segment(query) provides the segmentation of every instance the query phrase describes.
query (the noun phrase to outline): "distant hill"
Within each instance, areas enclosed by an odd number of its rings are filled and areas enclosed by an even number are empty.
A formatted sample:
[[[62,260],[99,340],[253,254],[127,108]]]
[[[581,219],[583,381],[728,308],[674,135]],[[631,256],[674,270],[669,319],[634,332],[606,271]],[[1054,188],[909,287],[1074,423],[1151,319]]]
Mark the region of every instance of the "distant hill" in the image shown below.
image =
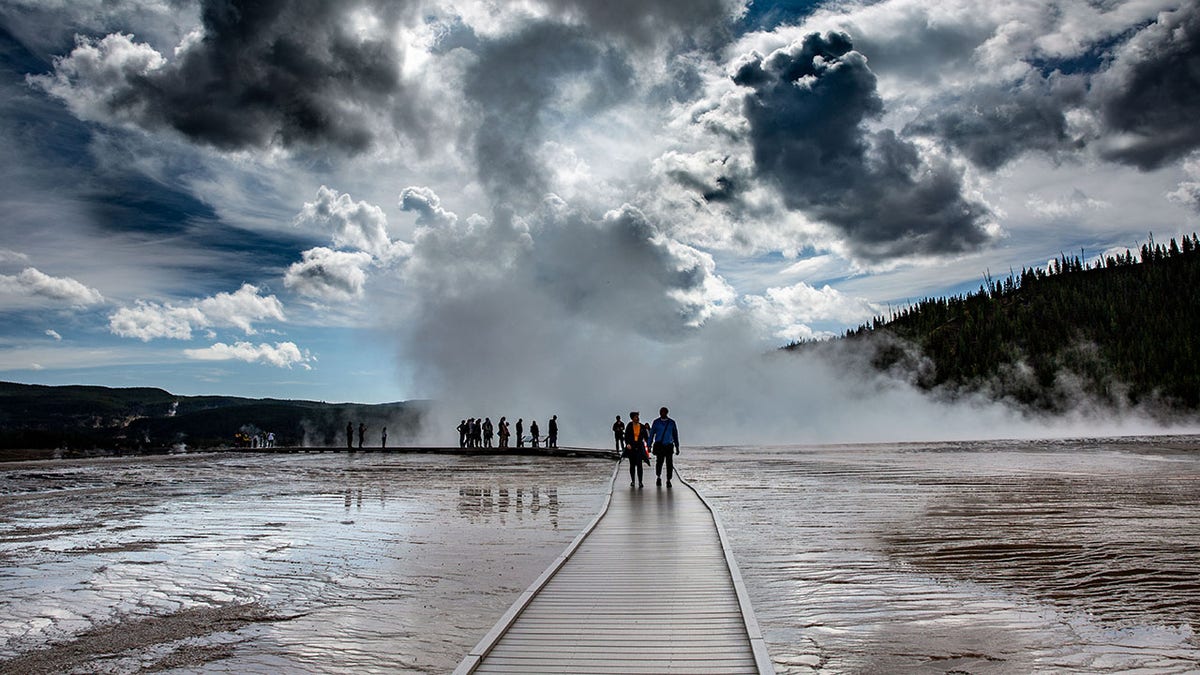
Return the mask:
[[[1002,280],[986,279],[977,292],[954,297],[925,299],[889,317],[879,317],[831,342],[789,344],[789,350],[832,349],[848,343],[868,347],[873,366],[907,377],[922,388],[946,393],[979,392],[1016,402],[1034,411],[1063,412],[1085,398],[1117,407],[1150,402],[1167,415],[1200,410],[1200,240],[1194,235],[1165,245],[1148,242],[1137,255],[1130,251],[1090,264],[1063,255],[1046,270],[1025,269]]]
[[[371,405],[290,400],[208,396],[178,396],[157,388],[113,388],[94,386],[47,386],[0,382],[0,449],[68,448],[72,449],[145,450],[168,448],[182,444],[192,448],[234,447],[252,434],[274,432],[278,445],[344,445],[346,422],[366,424],[368,444],[378,446],[381,427],[388,426],[389,446],[407,442],[417,435],[425,407],[424,402],[406,402]]]

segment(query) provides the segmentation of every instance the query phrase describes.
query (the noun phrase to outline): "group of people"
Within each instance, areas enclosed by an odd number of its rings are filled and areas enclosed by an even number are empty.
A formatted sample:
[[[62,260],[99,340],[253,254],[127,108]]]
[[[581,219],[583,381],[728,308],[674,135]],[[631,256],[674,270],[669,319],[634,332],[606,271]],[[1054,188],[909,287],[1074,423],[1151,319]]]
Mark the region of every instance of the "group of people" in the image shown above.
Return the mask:
[[[462,420],[457,428],[460,448],[491,448],[493,437],[498,435],[498,448],[509,448],[512,435],[507,417],[501,417],[497,425],[493,425],[489,417],[482,418],[471,418]],[[557,415],[553,415],[549,422],[544,442],[546,448],[558,448],[558,430]],[[530,420],[528,440],[533,448],[539,448],[543,440],[536,420]],[[522,417],[515,422],[515,432],[516,436],[515,447],[520,448],[525,447],[524,422]]]
[[[668,416],[668,408],[662,407],[659,412],[659,417],[650,425],[641,422],[639,411],[629,412],[630,420],[626,425],[618,414],[612,426],[617,451],[625,458],[629,460],[631,487],[643,487],[643,462],[649,466],[651,454],[655,457],[656,484],[662,486],[664,466],[666,470],[667,488],[672,487],[672,478],[674,474],[673,456],[679,454],[679,436],[676,422]]]
[[[348,422],[346,428],[346,435],[347,449],[353,449],[354,427],[352,422]],[[366,427],[364,423],[360,422],[358,426],[358,449],[363,449],[365,441]],[[387,427],[382,427],[380,448],[386,448],[387,436]]]

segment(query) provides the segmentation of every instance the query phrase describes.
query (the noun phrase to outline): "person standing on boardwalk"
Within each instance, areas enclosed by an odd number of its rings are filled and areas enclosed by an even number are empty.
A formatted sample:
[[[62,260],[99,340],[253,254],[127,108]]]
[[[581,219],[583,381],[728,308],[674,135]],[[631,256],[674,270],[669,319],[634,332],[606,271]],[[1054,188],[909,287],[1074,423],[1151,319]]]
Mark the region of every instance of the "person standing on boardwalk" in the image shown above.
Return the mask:
[[[623,449],[623,440],[625,429],[625,425],[620,415],[616,415],[616,421],[613,423],[612,428],[614,435],[616,450],[620,454]]]
[[[467,440],[467,420],[462,419],[456,430],[459,432],[459,442],[460,448],[465,448]]]
[[[387,428],[383,426],[382,430],[381,441],[381,449],[385,449],[387,440]]]
[[[508,440],[510,435],[509,426],[505,416],[501,416],[498,426],[499,446],[501,448],[508,448]]]
[[[471,447],[478,448],[482,446],[482,420],[479,418],[475,418],[473,424],[471,432]]]
[[[634,487],[636,479],[637,486],[641,487],[643,483],[643,471],[642,464],[646,458],[646,447],[647,434],[639,419],[639,413],[633,410],[630,414],[630,423],[625,427],[623,440],[624,444],[624,456],[628,459],[631,481],[630,486]]]
[[[494,430],[493,424],[490,419],[490,417],[486,417],[482,427],[483,437],[483,447],[491,449]]]
[[[662,486],[662,473],[665,463],[667,475],[667,488],[672,486],[671,480],[673,475],[673,456],[679,454],[679,438],[676,422],[668,416],[668,408],[662,407],[660,411],[660,416],[654,422],[650,432],[651,446],[656,457],[655,469],[657,478],[656,484]]]
[[[557,415],[554,415],[549,422],[548,427],[547,444],[547,448],[558,448],[557,441],[558,432]]]
[[[360,422],[358,429],[358,448],[362,449],[364,445],[365,429],[365,424]]]
[[[516,448],[524,447],[523,430],[523,418],[519,418],[516,424]]]
[[[347,449],[353,449],[353,426],[352,422],[347,422],[346,433]]]
[[[531,444],[533,448],[539,448],[539,429],[536,420],[532,420],[530,424]]]

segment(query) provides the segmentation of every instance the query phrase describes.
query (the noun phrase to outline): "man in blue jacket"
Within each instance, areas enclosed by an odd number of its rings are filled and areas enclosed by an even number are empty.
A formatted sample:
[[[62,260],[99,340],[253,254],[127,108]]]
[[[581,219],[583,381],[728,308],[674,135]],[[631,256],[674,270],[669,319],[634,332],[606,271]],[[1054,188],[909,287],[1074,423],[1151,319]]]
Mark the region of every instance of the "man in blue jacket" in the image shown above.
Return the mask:
[[[665,462],[667,475],[667,488],[672,486],[671,479],[673,475],[673,455],[679,454],[679,440],[676,422],[668,416],[668,411],[667,407],[661,407],[659,418],[655,419],[651,428],[650,435],[653,453],[656,457],[656,467],[657,485],[662,486],[662,473]]]

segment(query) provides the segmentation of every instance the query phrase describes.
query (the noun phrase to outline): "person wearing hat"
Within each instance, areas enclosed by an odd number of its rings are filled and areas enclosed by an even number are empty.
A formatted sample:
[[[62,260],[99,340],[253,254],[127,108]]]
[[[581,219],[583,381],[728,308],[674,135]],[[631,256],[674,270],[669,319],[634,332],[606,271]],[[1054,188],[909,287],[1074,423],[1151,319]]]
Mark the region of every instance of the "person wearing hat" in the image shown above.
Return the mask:
[[[656,458],[656,463],[655,467],[657,479],[656,484],[662,486],[662,475],[664,464],[666,465],[667,485],[668,489],[672,486],[671,479],[673,475],[673,455],[679,454],[679,440],[677,426],[674,420],[668,417],[668,408],[660,407],[660,417],[654,421],[649,434],[651,447]]]
[[[624,437],[625,449],[624,456],[629,460],[631,487],[635,486],[635,480],[638,487],[642,487],[643,479],[642,463],[645,459],[648,435],[640,421],[638,412],[634,411],[630,413],[630,423],[626,426]]]

